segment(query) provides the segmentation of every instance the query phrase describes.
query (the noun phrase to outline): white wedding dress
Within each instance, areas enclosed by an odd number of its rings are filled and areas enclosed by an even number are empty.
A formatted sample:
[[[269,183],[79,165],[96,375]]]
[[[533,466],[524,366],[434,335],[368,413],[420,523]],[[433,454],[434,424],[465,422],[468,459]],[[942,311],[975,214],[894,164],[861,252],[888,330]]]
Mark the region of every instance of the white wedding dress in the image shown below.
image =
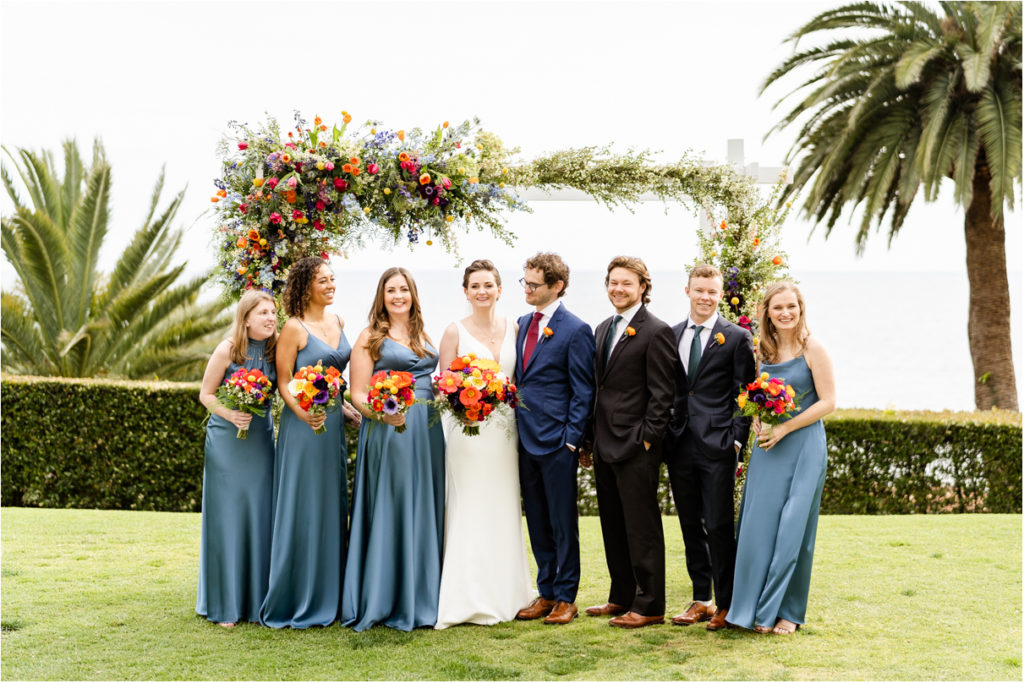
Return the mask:
[[[511,411],[500,410],[494,413],[481,427],[478,436],[467,436],[462,433],[461,424],[445,415],[446,450],[446,499],[443,561],[436,630],[463,623],[490,625],[510,620],[535,597],[530,575],[522,526],[516,429]],[[508,318],[499,358],[503,373],[512,378],[516,359],[514,322]],[[459,354],[475,353],[478,357],[492,359],[492,353],[484,344],[472,337],[460,322],[456,322]]]

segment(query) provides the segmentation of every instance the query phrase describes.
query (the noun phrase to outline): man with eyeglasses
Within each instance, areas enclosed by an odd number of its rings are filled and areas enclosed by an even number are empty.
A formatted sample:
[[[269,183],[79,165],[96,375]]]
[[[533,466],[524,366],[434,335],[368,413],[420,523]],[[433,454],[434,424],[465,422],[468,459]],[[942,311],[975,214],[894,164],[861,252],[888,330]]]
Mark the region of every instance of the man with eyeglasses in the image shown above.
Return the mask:
[[[579,614],[575,602],[580,579],[577,497],[578,448],[591,407],[594,385],[593,367],[596,343],[590,326],[567,310],[560,300],[568,287],[569,269],[556,253],[539,253],[526,262],[523,284],[526,301],[536,309],[518,320],[516,379],[521,407],[516,411],[519,440],[519,475],[529,535],[538,568],[537,583],[539,597],[518,613],[516,618],[526,620],[542,618],[548,624],[568,624]]]

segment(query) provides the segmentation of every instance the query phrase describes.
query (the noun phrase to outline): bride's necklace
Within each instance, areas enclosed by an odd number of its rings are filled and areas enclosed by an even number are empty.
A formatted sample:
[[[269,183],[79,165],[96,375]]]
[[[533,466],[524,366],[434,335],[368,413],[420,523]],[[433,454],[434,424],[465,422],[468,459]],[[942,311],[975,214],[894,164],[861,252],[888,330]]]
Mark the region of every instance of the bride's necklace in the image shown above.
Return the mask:
[[[479,326],[476,322],[472,323],[474,327],[483,332],[483,336],[488,338],[490,344],[493,344],[497,342],[497,327],[496,325],[497,321],[492,321],[489,330],[485,330]]]

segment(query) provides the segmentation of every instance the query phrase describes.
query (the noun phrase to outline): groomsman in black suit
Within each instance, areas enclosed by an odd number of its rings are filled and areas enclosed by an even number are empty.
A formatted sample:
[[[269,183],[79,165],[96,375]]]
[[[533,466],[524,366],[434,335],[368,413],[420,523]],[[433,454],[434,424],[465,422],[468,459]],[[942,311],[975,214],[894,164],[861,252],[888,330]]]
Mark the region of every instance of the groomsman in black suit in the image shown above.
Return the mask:
[[[735,401],[741,386],[753,380],[756,371],[750,332],[728,321],[718,313],[718,305],[723,295],[723,278],[717,268],[709,265],[699,265],[690,270],[686,292],[690,300],[690,314],[687,320],[674,327],[677,362],[676,391],[665,454],[673,495],[680,521],[685,548],[687,569],[693,585],[693,601],[684,613],[673,618],[672,624],[687,625],[708,620],[707,630],[716,631],[726,626],[725,618],[731,601],[736,550],[733,498],[738,457],[749,435],[750,419],[734,416],[738,409]],[[717,600],[717,609],[712,608],[712,586]]]
[[[597,497],[607,564],[611,579],[608,603],[585,610],[590,616],[613,616],[609,624],[628,629],[664,622],[665,600],[665,559],[662,520],[657,496],[661,458],[661,443],[666,432],[674,395],[675,375],[675,340],[670,326],[648,312],[645,304],[650,301],[651,281],[646,265],[639,258],[617,257],[609,264],[606,279],[607,294],[617,313],[597,326],[595,364],[596,392],[580,464],[594,464]]]

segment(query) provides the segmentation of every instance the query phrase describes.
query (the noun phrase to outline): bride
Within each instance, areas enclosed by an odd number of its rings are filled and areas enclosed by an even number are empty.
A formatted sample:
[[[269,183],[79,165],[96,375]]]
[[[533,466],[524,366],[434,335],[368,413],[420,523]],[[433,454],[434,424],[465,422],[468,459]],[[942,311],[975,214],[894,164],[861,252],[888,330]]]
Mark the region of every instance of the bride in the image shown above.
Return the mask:
[[[443,560],[438,615],[435,627],[440,630],[459,623],[493,624],[514,619],[517,611],[534,597],[522,529],[516,429],[511,411],[494,412],[476,436],[465,436],[458,421],[446,417],[446,500]],[[501,294],[501,277],[490,260],[476,260],[464,270],[463,289],[472,309],[470,316],[450,325],[442,336],[439,352],[439,369],[446,369],[455,357],[472,353],[478,357],[497,360],[506,376],[513,377],[516,358],[514,319],[496,317],[495,305]]]

